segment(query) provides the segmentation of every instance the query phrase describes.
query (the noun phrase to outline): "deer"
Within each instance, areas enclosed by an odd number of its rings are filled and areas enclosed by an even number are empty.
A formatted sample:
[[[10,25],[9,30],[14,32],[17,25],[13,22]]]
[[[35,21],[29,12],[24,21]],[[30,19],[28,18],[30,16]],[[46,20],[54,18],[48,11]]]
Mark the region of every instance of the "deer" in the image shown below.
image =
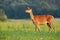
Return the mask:
[[[51,15],[33,15],[33,11],[32,8],[28,7],[25,11],[26,13],[30,14],[30,17],[33,22],[33,23],[35,26],[35,31],[40,31],[40,27],[38,26],[43,25],[47,24],[47,25],[49,29],[49,31],[48,31],[49,33],[52,28],[55,32],[54,20],[54,17]]]

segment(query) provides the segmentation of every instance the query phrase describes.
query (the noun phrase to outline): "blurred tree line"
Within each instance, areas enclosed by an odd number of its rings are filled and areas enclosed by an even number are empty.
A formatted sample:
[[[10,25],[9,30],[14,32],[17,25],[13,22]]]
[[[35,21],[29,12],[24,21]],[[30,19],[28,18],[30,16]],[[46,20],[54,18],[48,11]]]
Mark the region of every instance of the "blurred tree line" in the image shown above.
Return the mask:
[[[36,1],[30,0],[0,0],[0,9],[1,13],[0,14],[2,13],[3,16],[6,16],[6,19],[8,17],[10,19],[26,19],[30,17],[29,14],[26,14],[25,11],[27,7],[31,7],[33,10],[34,15],[41,15],[46,14],[50,14],[57,18],[60,18],[60,8],[54,5],[48,3],[48,2],[43,1],[39,0],[41,1],[38,1],[34,0]],[[1,12],[1,10],[2,10],[2,11]]]
[[[4,9],[3,9],[5,5],[4,4],[4,0],[0,0],[0,21],[6,21],[7,19],[7,15],[5,13]]]
[[[6,21],[7,19],[7,17],[5,13],[1,8],[0,11],[0,21]]]

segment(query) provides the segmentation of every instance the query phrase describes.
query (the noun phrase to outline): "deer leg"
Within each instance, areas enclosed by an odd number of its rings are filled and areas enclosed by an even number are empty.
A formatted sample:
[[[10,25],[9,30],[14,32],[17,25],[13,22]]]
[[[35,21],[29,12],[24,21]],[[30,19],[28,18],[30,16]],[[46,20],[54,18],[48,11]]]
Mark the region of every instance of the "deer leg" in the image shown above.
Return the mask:
[[[55,32],[55,28],[54,23],[50,22],[52,23],[47,23],[47,24],[49,28],[49,32],[51,29],[52,28]]]
[[[49,28],[49,33],[51,29],[51,26],[48,22],[47,25]]]
[[[55,29],[54,23],[51,23],[52,28],[54,31],[55,32],[56,32]]]
[[[55,27],[54,26],[53,29],[55,33],[56,31]]]
[[[39,25],[35,25],[35,31],[41,31],[39,29]]]

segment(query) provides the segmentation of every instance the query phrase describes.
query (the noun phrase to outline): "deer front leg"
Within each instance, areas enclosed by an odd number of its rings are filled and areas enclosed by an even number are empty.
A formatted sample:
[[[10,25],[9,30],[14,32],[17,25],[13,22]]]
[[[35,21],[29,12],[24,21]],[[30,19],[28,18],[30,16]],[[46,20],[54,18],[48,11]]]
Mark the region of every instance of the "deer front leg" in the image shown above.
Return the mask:
[[[39,26],[37,23],[35,26],[35,31],[40,31]]]

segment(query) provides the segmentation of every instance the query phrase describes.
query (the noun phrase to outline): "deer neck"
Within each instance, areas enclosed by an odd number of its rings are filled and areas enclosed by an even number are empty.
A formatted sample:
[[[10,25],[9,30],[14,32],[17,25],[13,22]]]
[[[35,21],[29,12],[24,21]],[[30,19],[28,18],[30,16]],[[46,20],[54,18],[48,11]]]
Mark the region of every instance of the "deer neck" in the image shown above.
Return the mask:
[[[30,12],[30,16],[32,20],[34,19],[33,12]]]

